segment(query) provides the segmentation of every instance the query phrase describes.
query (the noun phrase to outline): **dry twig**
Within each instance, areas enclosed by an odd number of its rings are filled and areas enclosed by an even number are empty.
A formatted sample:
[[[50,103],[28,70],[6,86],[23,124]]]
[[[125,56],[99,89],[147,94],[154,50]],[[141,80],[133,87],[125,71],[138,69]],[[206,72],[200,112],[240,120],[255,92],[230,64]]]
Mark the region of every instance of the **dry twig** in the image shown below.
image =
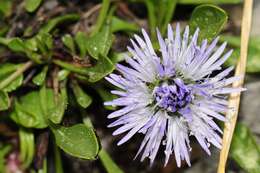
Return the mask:
[[[252,9],[253,4],[253,0],[245,0],[244,3],[243,16],[242,20],[241,33],[241,39],[240,58],[237,64],[236,70],[235,72],[235,76],[241,76],[242,78],[241,80],[236,82],[231,85],[235,88],[238,88],[243,86],[246,69],[247,55],[249,38],[251,25]],[[240,93],[233,93],[230,95],[228,107],[236,109],[229,110],[226,115],[230,122],[226,122],[225,125],[223,139],[223,147],[220,154],[220,158],[218,168],[218,173],[225,173],[226,162],[227,160],[231,142],[237,119],[239,107],[240,99]]]

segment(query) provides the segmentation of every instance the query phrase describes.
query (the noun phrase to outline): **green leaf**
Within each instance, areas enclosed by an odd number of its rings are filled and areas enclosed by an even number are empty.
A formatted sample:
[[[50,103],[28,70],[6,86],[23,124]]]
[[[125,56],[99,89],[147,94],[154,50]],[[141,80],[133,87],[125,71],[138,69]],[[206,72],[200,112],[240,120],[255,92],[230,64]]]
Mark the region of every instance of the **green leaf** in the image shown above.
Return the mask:
[[[86,56],[87,50],[86,46],[88,38],[87,37],[85,33],[81,32],[77,32],[76,36],[75,37],[75,41],[79,49],[80,53],[80,57],[83,58]]]
[[[111,32],[111,29],[109,25],[105,25],[100,32],[99,32],[95,35],[87,39],[87,41],[85,44],[88,52],[93,58],[98,59],[100,55],[107,56],[108,53],[112,45],[113,40],[113,36]]]
[[[242,0],[178,0],[178,3],[181,4],[201,4],[205,3],[212,4],[236,4],[241,3],[244,1]]]
[[[33,61],[37,63],[41,63],[40,58],[42,57],[39,55],[32,51],[32,49],[36,49],[37,51],[36,44],[33,42],[36,40],[31,40],[31,39],[24,41],[19,38],[13,37],[15,38],[6,38],[0,37],[0,44],[7,46],[9,49],[15,52],[19,53],[23,53],[27,55],[28,57],[29,58],[33,60]],[[31,49],[30,46],[33,46]]]
[[[110,61],[108,57],[100,55],[99,59],[97,63],[94,67],[86,68],[85,70],[88,75],[89,81],[90,82],[96,82],[100,80],[107,75],[111,73],[114,69],[114,64]]]
[[[20,154],[20,159],[22,162],[23,168],[28,168],[32,162],[33,161],[34,153],[35,152],[34,149],[35,148],[34,143],[34,136],[33,132],[27,129],[21,128],[19,130]]]
[[[76,50],[74,40],[71,35],[67,34],[63,36],[62,39],[63,44],[70,50],[72,54],[76,54]]]
[[[25,45],[27,49],[31,51],[36,52],[38,51],[38,47],[36,37],[32,37],[32,38],[25,40]]]
[[[63,117],[65,111],[67,107],[67,94],[66,87],[62,87],[61,89],[61,93],[58,93],[58,95],[56,97],[53,90],[51,89],[46,89],[44,85],[41,89],[40,94],[40,101],[43,113],[48,119],[50,119],[53,123],[58,124],[60,123]]]
[[[58,65],[70,71],[83,75],[87,77],[89,82],[96,82],[100,80],[104,77],[110,73],[114,70],[114,65],[108,58],[104,56],[100,56],[99,59],[94,67],[84,68],[86,67],[78,67],[72,64],[58,60],[54,60],[53,62]]]
[[[55,18],[49,20],[40,30],[40,32],[44,32],[47,33],[51,32],[54,28],[63,23],[68,22],[72,22],[76,21],[80,19],[80,16],[77,14],[67,14],[65,15],[59,16]]]
[[[0,64],[0,82],[7,78],[9,76],[14,72],[20,67],[21,67],[22,64],[16,64],[7,63],[3,64]],[[23,79],[23,74],[21,74],[4,88],[3,87],[3,91],[8,92],[14,91],[15,90],[22,85]]]
[[[168,24],[171,23],[171,20],[174,14],[175,9],[177,2],[177,0],[165,0],[161,1],[153,0],[144,0],[141,2],[145,3],[147,10],[148,16],[148,20],[151,36],[152,40],[156,40],[156,35],[155,28],[158,27],[163,36],[164,35]]]
[[[84,108],[87,108],[92,102],[92,98],[84,92],[77,82],[75,82],[77,81],[73,82],[72,86],[73,92],[78,103],[78,104]]]
[[[237,123],[235,130],[232,141],[230,153],[231,153],[231,157],[244,169],[250,173],[259,173],[260,167],[260,150],[254,138],[254,137],[250,131],[249,128],[242,124]]]
[[[151,38],[152,40],[156,40],[156,35],[155,30],[157,23],[156,10],[155,3],[154,5],[155,1],[151,0],[145,0],[144,2],[147,8],[149,28],[150,28]]]
[[[0,37],[0,44],[2,44],[6,46],[11,50],[15,52],[25,52],[26,48],[24,43],[23,40],[22,40],[19,38],[13,37],[15,38],[6,38]]]
[[[113,63],[116,64],[125,60],[125,55],[127,54],[131,54],[128,52],[111,52],[110,54],[111,58],[110,58]]]
[[[47,76],[48,66],[45,66],[40,73],[37,74],[33,79],[33,83],[39,86],[40,86],[45,82],[46,74]]]
[[[99,14],[97,21],[92,31],[91,35],[93,35],[97,34],[102,27],[104,23],[107,16],[110,4],[110,0],[103,0],[102,3],[102,7]]]
[[[11,118],[17,123],[25,127],[32,128],[44,128],[48,125],[46,121],[47,118],[45,116],[42,111],[41,105],[36,103],[39,103],[39,99],[40,97],[39,92],[35,91],[33,91],[21,97],[17,100],[18,99],[15,100],[14,109],[11,114]]]
[[[43,46],[45,46],[46,51],[47,51],[53,48],[53,42],[52,35],[48,33],[42,32],[43,33],[39,33],[36,37],[36,39],[38,39]]]
[[[65,80],[67,78],[70,73],[70,71],[65,69],[63,69],[59,71],[58,74],[58,80],[61,81]]]
[[[12,11],[12,5],[13,1],[11,0],[1,0],[0,3],[0,17],[2,12],[4,16],[5,17],[9,17],[11,15]]]
[[[112,33],[120,31],[125,31],[138,32],[140,29],[136,24],[128,22],[119,18],[115,16],[113,16],[111,22],[111,31]]]
[[[0,90],[0,111],[7,110],[9,108],[10,104],[10,100],[7,93]]]
[[[92,160],[96,159],[99,149],[99,145],[95,133],[92,128],[89,128],[83,124],[78,124],[70,127],[56,126],[51,126],[51,129],[54,134],[56,141],[57,145],[63,150],[67,153],[75,157],[81,158],[84,159],[88,159]]]
[[[192,33],[195,32],[196,28],[200,28],[199,41],[200,43],[203,39],[207,39],[209,41],[211,41],[221,30],[226,23],[228,18],[227,13],[222,9],[216,6],[212,5],[201,5],[197,7],[196,7],[192,13],[191,18],[189,22],[190,28]]]
[[[25,9],[29,12],[34,12],[40,5],[42,1],[43,0],[25,0]]]
[[[179,0],[165,0],[163,1],[157,1],[158,5],[154,8],[158,11],[157,12],[156,16],[158,16],[158,21],[157,25],[158,25],[161,32],[164,36],[165,31],[166,33],[167,25],[170,23],[174,13],[176,5],[178,1]],[[160,7],[156,8],[158,6]]]
[[[1,146],[0,144],[0,172],[2,173],[6,171],[6,170],[5,168],[7,164],[6,163],[6,155],[10,152],[12,147],[10,146],[12,145],[7,145]]]
[[[249,39],[248,52],[247,64],[246,68],[246,72],[249,73],[253,73],[260,72],[260,36],[254,36]],[[236,65],[237,62],[239,57],[240,57],[240,37],[233,36],[229,35],[223,35],[220,37],[220,41],[227,41],[228,43],[228,45],[232,46],[234,49],[234,51],[231,56],[226,62],[225,65],[229,66],[232,65]]]
[[[123,173],[123,172],[116,164],[109,155],[104,149],[101,149],[100,153],[99,151],[99,157],[103,165],[108,173]]]

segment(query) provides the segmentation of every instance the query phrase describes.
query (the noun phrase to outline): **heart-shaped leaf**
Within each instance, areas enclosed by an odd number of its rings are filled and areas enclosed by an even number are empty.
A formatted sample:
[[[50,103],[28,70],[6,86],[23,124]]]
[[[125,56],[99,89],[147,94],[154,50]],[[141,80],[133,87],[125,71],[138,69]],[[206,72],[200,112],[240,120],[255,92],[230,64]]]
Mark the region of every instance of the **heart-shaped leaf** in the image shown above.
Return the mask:
[[[192,13],[189,23],[192,34],[198,27],[200,29],[199,40],[200,41],[204,40],[202,39],[208,39],[206,40],[211,41],[221,30],[227,21],[228,17],[225,11],[222,9],[214,5],[201,5],[197,7],[196,7]]]
[[[98,59],[100,55],[106,56],[108,53],[112,45],[113,37],[110,26],[109,25],[105,25],[100,32],[99,32],[93,36],[87,39],[85,44],[88,52],[93,58]]]
[[[56,140],[56,144],[63,150],[67,153],[75,157],[86,159],[94,160],[98,154],[99,148],[98,140],[97,139],[95,133],[92,128],[90,128],[83,124],[79,124],[69,127],[65,127],[56,125],[52,125],[51,128]]]

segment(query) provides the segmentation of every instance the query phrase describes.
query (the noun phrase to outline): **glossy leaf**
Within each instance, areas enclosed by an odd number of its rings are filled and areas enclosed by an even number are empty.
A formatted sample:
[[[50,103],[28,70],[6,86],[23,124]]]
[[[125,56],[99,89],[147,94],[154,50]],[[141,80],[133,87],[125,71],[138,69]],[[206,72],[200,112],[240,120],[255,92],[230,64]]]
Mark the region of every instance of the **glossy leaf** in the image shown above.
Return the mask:
[[[74,53],[75,55],[76,51],[74,40],[72,36],[68,34],[67,34],[63,36],[62,39],[63,44],[70,50],[73,55]]]
[[[83,67],[78,67],[72,64],[58,60],[54,60],[53,62],[58,65],[72,72],[73,72],[86,76],[87,80],[90,82],[96,82],[100,80],[108,74],[112,72],[114,69],[114,65],[108,58],[104,56],[100,56],[99,60],[98,60],[96,65],[92,67],[87,68]]]
[[[92,102],[92,98],[84,92],[82,88],[81,88],[77,82],[73,82],[72,88],[73,90],[73,92],[78,103],[78,104],[84,108],[87,108]]]
[[[100,32],[99,32],[95,35],[87,39],[86,46],[88,52],[93,58],[98,59],[100,55],[106,56],[108,53],[112,45],[113,37],[112,32],[111,34],[111,29],[109,25],[105,25]]]
[[[14,64],[6,63],[4,64],[0,64],[0,82],[2,81],[13,73],[20,67],[21,67],[21,64]],[[3,88],[3,91],[8,92],[14,91],[15,90],[22,85],[23,79],[23,74],[20,75],[6,86],[7,87]]]
[[[25,9],[29,12],[34,12],[40,5],[42,1],[43,0],[25,0]]]
[[[99,153],[99,157],[101,161],[107,172],[108,173],[123,173],[123,172],[116,164],[109,155],[104,149],[100,149],[102,150]]]
[[[48,89],[43,86],[40,91],[40,101],[42,109],[44,115],[53,122],[53,123],[58,124],[60,123],[63,117],[65,111],[67,107],[67,92],[65,87],[62,87],[61,89],[61,93],[58,93],[58,95],[56,97],[53,90],[52,89]]]
[[[231,153],[231,157],[244,169],[250,173],[258,173],[260,169],[260,149],[255,140],[254,137],[250,131],[249,128],[242,124],[237,123],[235,130],[232,141],[230,153]]]
[[[77,32],[76,36],[75,37],[75,41],[79,49],[80,53],[80,57],[83,58],[86,56],[87,50],[86,46],[87,42],[87,38],[88,39],[85,33],[81,32]]]
[[[200,41],[204,40],[202,39],[208,39],[206,40],[211,41],[221,30],[226,23],[228,18],[227,13],[222,9],[216,6],[212,5],[201,5],[197,7],[196,7],[192,13],[191,19],[190,19],[189,23],[191,31],[192,32],[193,32],[198,28],[200,29],[199,40]]]
[[[99,146],[98,141],[94,132],[93,129],[88,127],[83,124],[79,124],[69,127],[58,126],[56,125],[51,127],[52,131],[53,132],[58,146],[67,153],[75,157],[81,158],[84,159],[88,159],[92,160],[96,159],[99,150]]]
[[[65,69],[63,69],[59,71],[58,74],[58,80],[61,81],[65,80],[67,78],[70,73],[70,71]]]
[[[48,66],[45,66],[40,73],[37,74],[33,79],[33,83],[39,86],[40,86],[45,82],[46,74],[47,76]]]
[[[7,93],[2,91],[0,91],[0,111],[7,110],[9,108],[10,104],[10,100]]]
[[[21,97],[17,100],[15,100],[14,109],[11,114],[11,118],[17,123],[25,127],[32,128],[44,128],[48,125],[46,121],[47,117],[46,118],[44,113],[43,115],[42,109],[40,104],[36,104],[39,103],[39,99],[40,97],[39,92],[35,91],[33,91]]]
[[[108,57],[100,55],[99,59],[97,63],[94,67],[86,68],[85,70],[88,75],[89,81],[90,82],[96,82],[100,80],[107,75],[111,73],[114,69],[114,64],[110,61]]]

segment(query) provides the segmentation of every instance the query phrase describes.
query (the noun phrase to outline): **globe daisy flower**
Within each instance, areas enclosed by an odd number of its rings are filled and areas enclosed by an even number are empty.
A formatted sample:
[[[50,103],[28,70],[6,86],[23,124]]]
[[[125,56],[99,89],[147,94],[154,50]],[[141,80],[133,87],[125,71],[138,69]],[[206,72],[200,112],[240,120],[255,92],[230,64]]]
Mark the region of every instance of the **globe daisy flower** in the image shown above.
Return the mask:
[[[198,28],[192,36],[189,35],[189,28],[187,25],[182,36],[178,23],[175,32],[169,24],[168,29],[167,38],[163,39],[159,31],[157,29],[157,35],[160,48],[158,52],[155,51],[148,35],[143,29],[142,32],[143,38],[135,34],[133,41],[131,38],[132,47],[128,47],[131,56],[125,54],[125,59],[128,65],[117,64],[118,73],[111,74],[105,79],[118,88],[110,92],[120,97],[105,103],[105,105],[117,106],[120,108],[108,115],[108,118],[118,118],[107,127],[119,127],[114,131],[113,135],[126,134],[118,143],[118,146],[126,142],[137,133],[142,133],[144,137],[136,156],[141,155],[141,161],[148,157],[152,165],[160,147],[164,149],[166,165],[171,155],[174,154],[177,165],[179,168],[183,159],[190,167],[190,154],[191,150],[190,141],[190,137],[194,136],[206,153],[210,155],[209,148],[211,144],[220,149],[222,140],[221,136],[222,132],[214,120],[227,121],[223,114],[229,109],[227,105],[226,95],[235,92],[239,92],[245,89],[240,88],[233,88],[229,86],[235,81],[240,80],[240,77],[228,77],[229,73],[233,70],[233,66],[218,72],[222,69],[221,65],[232,55],[232,50],[225,52],[226,42],[217,48],[218,38],[214,39],[208,46],[207,40],[203,40],[200,45],[197,41],[199,33]]]

